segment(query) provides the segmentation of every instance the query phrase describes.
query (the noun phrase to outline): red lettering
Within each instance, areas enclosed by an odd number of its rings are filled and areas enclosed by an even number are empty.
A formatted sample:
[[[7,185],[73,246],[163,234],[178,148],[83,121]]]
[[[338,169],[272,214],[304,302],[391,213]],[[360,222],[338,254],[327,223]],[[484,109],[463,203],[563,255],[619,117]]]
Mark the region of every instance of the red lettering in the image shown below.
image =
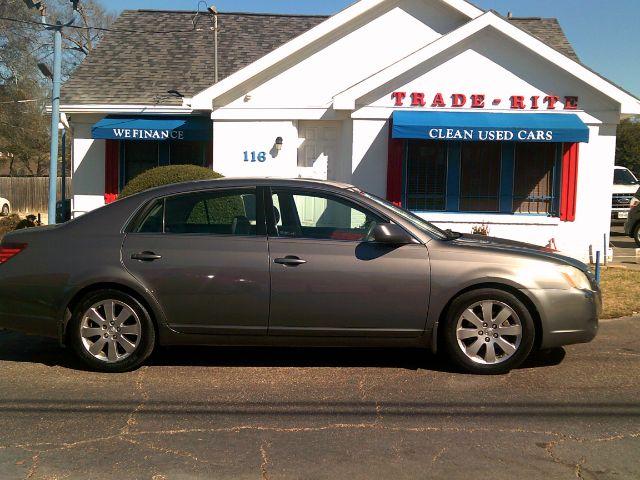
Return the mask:
[[[548,110],[553,110],[559,100],[559,96],[546,96],[544,99],[544,103],[548,103]]]
[[[443,97],[442,93],[437,93],[434,98],[432,105],[432,107],[446,107],[446,104]]]
[[[471,95],[471,107],[474,108],[484,108],[485,106],[485,95],[481,94],[475,94]]]
[[[578,108],[578,100],[579,100],[577,96],[565,96],[565,105],[564,109],[567,110],[577,110]]]
[[[533,110],[539,109],[539,96],[532,96],[531,98],[532,106],[531,104],[531,109],[535,109]]]
[[[457,108],[463,107],[466,103],[467,102],[467,98],[465,95],[461,94],[453,94],[452,97],[452,107]]]
[[[424,93],[416,92],[415,92],[411,94],[412,102],[412,106],[417,106],[424,107],[426,104],[424,97]]]
[[[406,94],[407,93],[398,91],[393,93],[392,92],[392,96],[395,100],[395,106],[402,106],[404,100],[406,96]]]
[[[511,99],[511,109],[525,109],[525,104],[524,100],[525,100],[524,96],[512,96]]]

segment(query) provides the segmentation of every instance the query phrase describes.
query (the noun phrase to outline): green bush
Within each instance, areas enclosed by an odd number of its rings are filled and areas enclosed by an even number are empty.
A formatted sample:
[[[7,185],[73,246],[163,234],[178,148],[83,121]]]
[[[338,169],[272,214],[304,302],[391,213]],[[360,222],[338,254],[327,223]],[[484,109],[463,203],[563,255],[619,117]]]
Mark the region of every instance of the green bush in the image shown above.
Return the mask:
[[[130,181],[124,188],[120,194],[120,198],[124,198],[149,189],[166,185],[190,181],[217,179],[223,177],[219,173],[207,168],[191,165],[172,165],[155,168],[144,172]]]

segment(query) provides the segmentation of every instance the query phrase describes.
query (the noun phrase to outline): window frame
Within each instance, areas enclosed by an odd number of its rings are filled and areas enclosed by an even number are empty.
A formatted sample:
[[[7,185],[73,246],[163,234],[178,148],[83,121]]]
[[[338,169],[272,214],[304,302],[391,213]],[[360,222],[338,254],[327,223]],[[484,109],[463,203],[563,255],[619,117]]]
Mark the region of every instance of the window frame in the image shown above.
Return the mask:
[[[349,196],[332,191],[328,191],[320,188],[306,187],[278,186],[271,186],[266,188],[264,197],[265,203],[267,226],[267,231],[269,239],[278,239],[294,241],[327,242],[333,242],[357,244],[366,242],[366,239],[354,240],[302,237],[283,237],[278,234],[274,213],[273,196],[276,192],[284,191],[296,195],[306,195],[324,198],[344,203],[358,207],[354,209],[370,213],[371,215],[381,219],[383,223],[392,223],[392,220],[385,214]]]
[[[446,145],[446,166],[447,172],[445,180],[445,210],[410,210],[415,213],[434,214],[466,214],[528,216],[542,216],[552,218],[560,218],[560,197],[562,182],[562,173],[563,151],[566,143],[553,142],[556,147],[556,153],[552,173],[552,194],[550,199],[551,207],[549,213],[539,213],[517,212],[513,211],[515,177],[516,151],[516,142],[498,142],[501,146],[500,175],[498,198],[498,209],[491,211],[472,211],[460,209],[461,198],[460,194],[462,175],[461,171],[462,147],[463,142],[442,140]],[[409,143],[406,139],[403,151],[402,193],[401,197],[403,207],[408,207],[409,194],[407,177],[408,173],[408,163]]]
[[[133,214],[122,231],[128,235],[161,236],[166,237],[177,236],[184,237],[188,236],[207,237],[255,238],[263,237],[267,237],[267,229],[265,215],[265,188],[257,186],[230,186],[221,188],[197,190],[193,190],[158,196],[148,200]],[[253,191],[256,198],[256,235],[215,234],[217,233],[176,233],[166,232],[166,205],[167,199],[193,194],[200,194],[229,192],[230,191]],[[136,232],[136,231],[159,200],[163,202],[163,209],[162,232]]]

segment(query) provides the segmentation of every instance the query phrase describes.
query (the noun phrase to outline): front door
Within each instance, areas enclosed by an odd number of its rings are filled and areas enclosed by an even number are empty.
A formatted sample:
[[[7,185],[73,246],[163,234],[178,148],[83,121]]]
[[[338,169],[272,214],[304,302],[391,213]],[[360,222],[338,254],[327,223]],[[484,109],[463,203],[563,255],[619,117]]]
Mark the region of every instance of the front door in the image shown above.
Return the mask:
[[[272,287],[269,335],[379,336],[414,337],[423,333],[427,317],[430,287],[428,250],[424,245],[417,243],[398,247],[381,245],[366,241],[374,224],[387,221],[378,214],[337,195],[294,189],[274,189],[272,195],[273,209],[272,230],[275,235],[269,239]]]
[[[183,194],[160,199],[151,205],[131,233],[127,234],[122,250],[122,257],[125,267],[145,286],[151,291],[161,306],[171,327],[182,333],[266,335],[267,331],[269,307],[269,262],[262,201],[255,189],[231,189]]]

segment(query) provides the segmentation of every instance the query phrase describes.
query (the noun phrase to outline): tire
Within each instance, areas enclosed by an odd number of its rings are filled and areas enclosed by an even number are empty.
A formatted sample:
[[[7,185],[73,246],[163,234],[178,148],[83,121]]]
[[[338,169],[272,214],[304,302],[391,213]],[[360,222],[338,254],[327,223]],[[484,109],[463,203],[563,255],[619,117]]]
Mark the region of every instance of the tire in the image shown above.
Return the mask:
[[[637,246],[640,247],[640,222],[639,222],[634,226],[633,233],[633,237]]]
[[[6,204],[2,206],[1,215],[4,216],[8,216],[10,212],[9,206]]]
[[[462,294],[452,302],[445,321],[443,334],[444,346],[449,358],[460,368],[470,373],[493,375],[506,373],[522,364],[532,351],[535,338],[535,326],[531,315],[526,306],[515,296],[505,291],[494,289],[480,289]],[[484,321],[491,314],[492,322]]]
[[[68,344],[80,360],[92,370],[110,373],[125,372],[135,370],[145,362],[154,350],[156,334],[154,325],[146,309],[133,296],[117,290],[106,289],[87,294],[77,305],[73,312],[66,331]],[[108,312],[112,308],[112,315]]]

